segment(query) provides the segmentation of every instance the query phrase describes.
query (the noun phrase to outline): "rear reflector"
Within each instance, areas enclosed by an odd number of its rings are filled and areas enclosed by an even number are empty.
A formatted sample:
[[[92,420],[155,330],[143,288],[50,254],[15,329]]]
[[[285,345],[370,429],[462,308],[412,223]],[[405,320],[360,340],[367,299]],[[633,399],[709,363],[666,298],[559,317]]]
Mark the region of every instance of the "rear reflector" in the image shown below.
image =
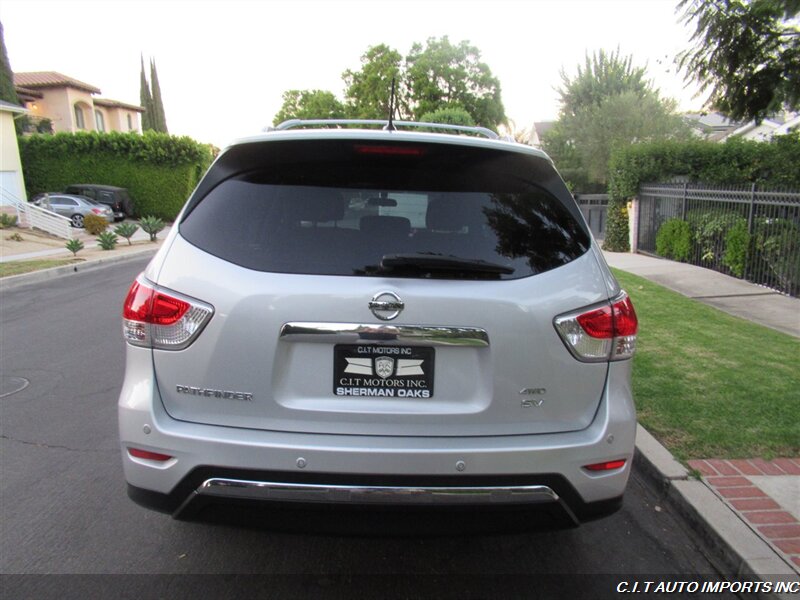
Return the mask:
[[[173,458],[172,456],[144,450],[135,448],[128,448],[128,452],[132,457],[149,460],[164,462]]]
[[[158,349],[179,350],[188,347],[208,322],[213,314],[213,307],[205,303],[156,286],[139,276],[130,289],[123,305],[123,334],[127,342],[133,345]]]
[[[595,472],[600,471],[608,471],[617,469],[622,468],[626,462],[625,458],[620,460],[610,461],[588,465],[584,466],[585,469]]]
[[[574,356],[582,361],[593,362],[612,360],[623,360],[632,357],[634,352],[638,328],[638,321],[630,298],[624,292],[614,300],[603,306],[579,310],[555,318],[554,324],[562,339]]]

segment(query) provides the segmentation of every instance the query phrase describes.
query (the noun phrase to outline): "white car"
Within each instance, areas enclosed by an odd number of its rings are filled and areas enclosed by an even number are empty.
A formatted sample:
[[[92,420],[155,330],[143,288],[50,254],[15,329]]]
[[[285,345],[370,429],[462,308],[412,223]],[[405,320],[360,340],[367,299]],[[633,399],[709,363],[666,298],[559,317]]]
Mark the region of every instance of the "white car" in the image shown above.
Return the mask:
[[[264,504],[409,505],[556,509],[572,524],[614,512],[621,504],[633,458],[636,416],[629,382],[638,326],[633,306],[610,272],[577,206],[549,158],[540,150],[504,140],[483,129],[438,133],[373,128],[373,122],[345,122],[350,128],[314,129],[296,120],[263,134],[238,141],[222,152],[189,199],[158,254],[131,287],[123,308],[123,332],[127,347],[126,373],[119,401],[120,438],[129,496],[138,503],[181,517],[202,502],[245,501]]]

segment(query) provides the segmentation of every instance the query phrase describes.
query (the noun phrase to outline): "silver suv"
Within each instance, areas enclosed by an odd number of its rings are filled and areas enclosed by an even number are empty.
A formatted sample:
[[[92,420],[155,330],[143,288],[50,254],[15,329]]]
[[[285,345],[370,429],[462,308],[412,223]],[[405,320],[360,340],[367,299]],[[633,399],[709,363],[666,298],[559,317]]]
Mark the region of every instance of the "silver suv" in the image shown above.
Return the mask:
[[[576,205],[548,156],[535,148],[500,140],[488,130],[442,133],[390,129],[310,128],[318,122],[291,121],[263,134],[237,141],[220,155],[187,202],[159,253],[132,285],[123,308],[123,332],[127,345],[126,374],[118,406],[124,470],[133,501],[181,517],[200,502],[251,501],[275,504],[452,505],[558,509],[572,524],[616,511],[621,504],[634,450],[635,418],[630,379],[638,323],[631,303],[610,272]]]

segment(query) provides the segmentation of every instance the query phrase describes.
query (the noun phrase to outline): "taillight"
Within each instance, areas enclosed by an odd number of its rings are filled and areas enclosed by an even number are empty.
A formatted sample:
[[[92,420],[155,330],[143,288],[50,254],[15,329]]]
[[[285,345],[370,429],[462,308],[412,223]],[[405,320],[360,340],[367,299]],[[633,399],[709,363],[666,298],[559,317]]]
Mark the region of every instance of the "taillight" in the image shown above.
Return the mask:
[[[206,325],[213,314],[213,307],[201,301],[157,287],[146,280],[143,276],[139,276],[130,288],[123,306],[123,334],[126,341],[132,345],[167,350],[179,350],[188,347]]]
[[[582,361],[593,362],[628,359],[634,355],[638,326],[638,321],[630,298],[623,291],[620,296],[608,304],[578,311],[559,316],[554,321],[555,326],[562,339],[575,357]]]
[[[91,212],[97,215],[101,215],[105,213],[104,212],[102,209],[96,207],[92,207],[94,208],[91,208]]]

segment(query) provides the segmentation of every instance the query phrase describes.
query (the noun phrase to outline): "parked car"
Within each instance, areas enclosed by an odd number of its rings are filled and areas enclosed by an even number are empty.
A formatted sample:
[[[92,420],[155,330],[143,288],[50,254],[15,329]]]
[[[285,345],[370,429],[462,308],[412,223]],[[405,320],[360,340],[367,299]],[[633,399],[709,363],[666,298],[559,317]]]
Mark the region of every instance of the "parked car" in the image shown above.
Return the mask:
[[[134,214],[134,204],[127,189],[113,186],[92,184],[76,184],[65,187],[65,193],[81,195],[111,207],[115,220],[122,220],[126,217],[132,217]]]
[[[123,465],[130,497],[142,505],[183,517],[202,501],[350,505],[471,505],[480,509],[539,508],[557,512],[572,525],[619,509],[632,465],[636,419],[629,380],[638,327],[634,307],[609,270],[571,194],[544,152],[528,146],[499,140],[485,129],[470,130],[490,137],[352,128],[358,121],[331,121],[351,128],[291,130],[304,122],[297,121],[234,143],[221,154],[187,202],[159,253],[132,285],[123,306],[123,333],[127,346],[126,371],[118,406]]]
[[[32,200],[35,205],[44,207],[70,219],[73,227],[82,228],[84,224],[84,217],[90,213],[104,218],[110,223],[114,221],[114,215],[110,207],[80,195],[52,193],[54,194],[39,194]]]

